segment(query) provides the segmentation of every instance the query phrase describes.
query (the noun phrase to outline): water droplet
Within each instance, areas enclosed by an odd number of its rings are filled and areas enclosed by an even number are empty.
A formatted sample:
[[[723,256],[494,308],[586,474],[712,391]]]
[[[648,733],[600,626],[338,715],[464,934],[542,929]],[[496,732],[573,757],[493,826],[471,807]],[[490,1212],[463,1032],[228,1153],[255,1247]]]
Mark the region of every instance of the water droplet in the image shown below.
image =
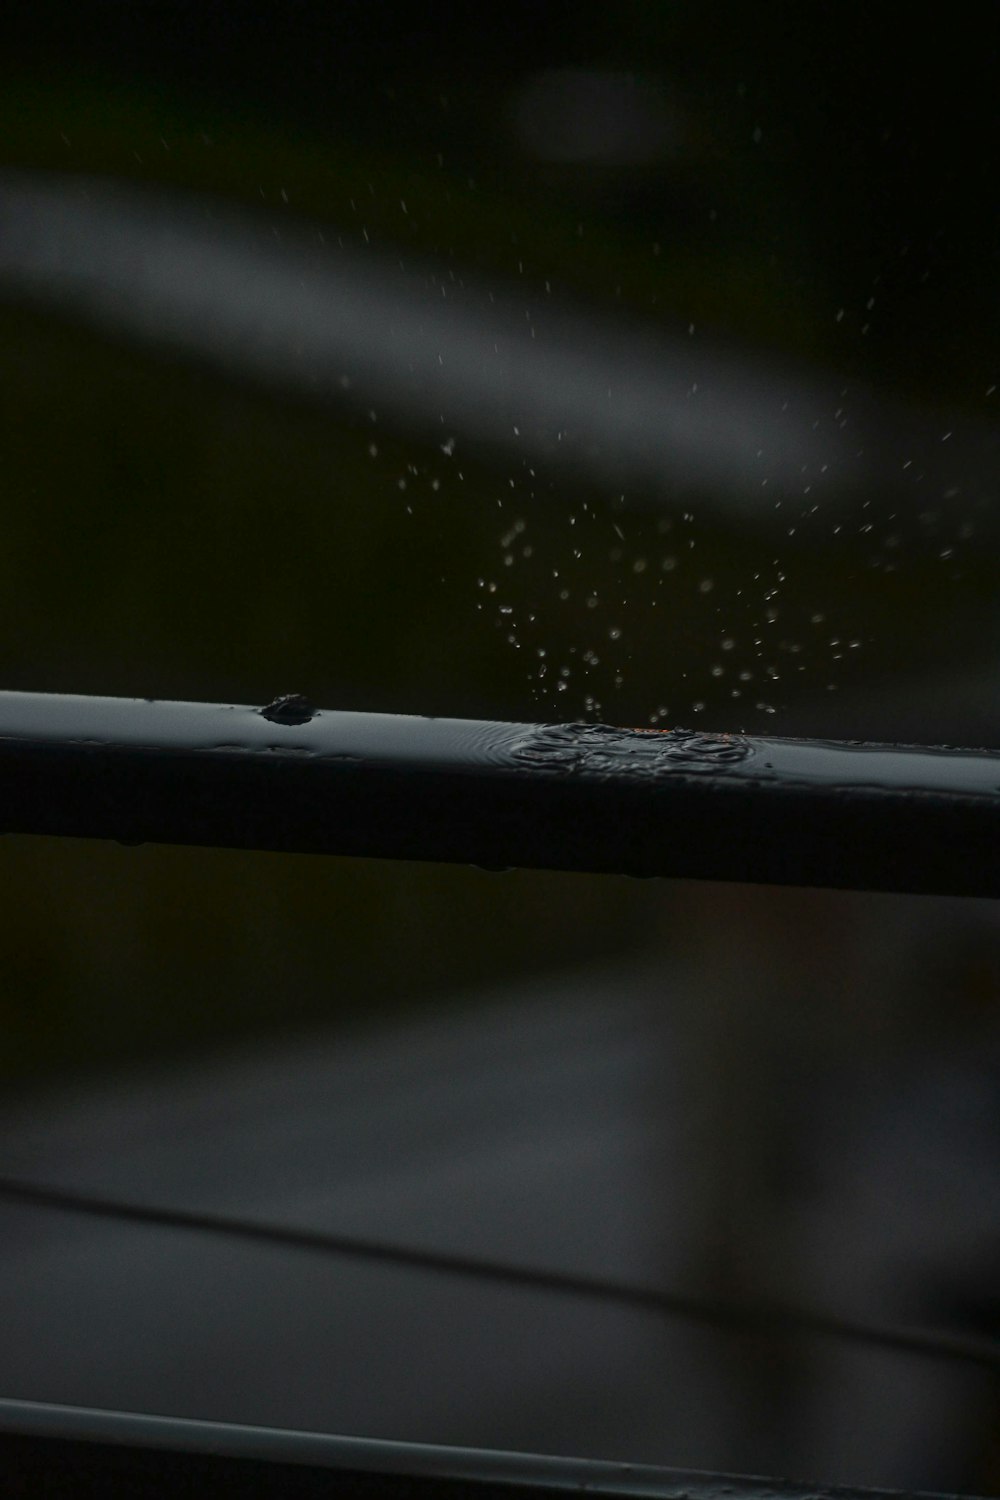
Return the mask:
[[[275,699],[265,707],[259,709],[260,715],[272,723],[289,726],[300,725],[309,722],[315,715],[317,711],[309,701],[301,694],[286,694]]]

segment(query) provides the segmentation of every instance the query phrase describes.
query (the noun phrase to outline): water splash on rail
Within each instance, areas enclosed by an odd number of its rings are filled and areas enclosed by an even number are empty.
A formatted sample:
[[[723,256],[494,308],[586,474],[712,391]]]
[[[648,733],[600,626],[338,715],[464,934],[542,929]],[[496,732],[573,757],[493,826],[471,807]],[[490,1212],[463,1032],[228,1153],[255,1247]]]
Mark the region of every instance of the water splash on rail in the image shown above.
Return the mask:
[[[512,748],[516,762],[544,772],[563,775],[582,773],[592,776],[629,776],[644,780],[681,773],[718,774],[733,765],[745,762],[755,754],[751,741],[740,735],[709,735],[681,728],[665,731],[623,728],[600,724],[574,723],[539,726]]]

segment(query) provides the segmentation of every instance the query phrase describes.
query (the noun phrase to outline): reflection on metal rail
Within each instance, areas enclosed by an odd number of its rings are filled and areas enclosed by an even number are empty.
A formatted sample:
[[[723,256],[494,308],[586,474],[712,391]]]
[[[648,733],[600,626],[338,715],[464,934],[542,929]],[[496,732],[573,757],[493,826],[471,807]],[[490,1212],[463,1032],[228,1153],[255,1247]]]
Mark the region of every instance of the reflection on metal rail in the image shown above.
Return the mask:
[[[0,1401],[0,1466],[7,1476],[16,1476],[17,1493],[256,1496],[350,1495],[351,1500],[524,1500],[570,1491],[621,1500],[808,1500],[888,1500],[887,1492],[797,1485],[789,1481],[726,1476],[616,1463],[376,1441],[12,1401]]]
[[[265,708],[0,692],[0,831],[328,854],[468,863],[495,870],[519,867],[949,894],[1000,896],[1000,752],[890,746],[614,728],[592,724],[536,725],[322,711],[291,695]]]

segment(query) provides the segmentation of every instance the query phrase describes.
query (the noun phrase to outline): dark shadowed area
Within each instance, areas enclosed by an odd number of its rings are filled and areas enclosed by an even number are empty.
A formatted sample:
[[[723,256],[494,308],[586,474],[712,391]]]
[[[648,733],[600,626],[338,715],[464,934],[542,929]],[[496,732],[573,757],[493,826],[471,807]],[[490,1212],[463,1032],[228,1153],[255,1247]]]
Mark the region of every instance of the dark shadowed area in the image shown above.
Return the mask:
[[[327,709],[662,727],[997,748],[1000,320],[997,85],[1000,16],[964,5],[897,18],[872,7],[709,4],[218,4],[105,2],[11,7],[0,21],[0,688],[262,705],[294,692]],[[997,1339],[1000,931],[993,904],[12,837],[3,839],[0,1173],[188,1208],[200,1207],[731,1298],[784,1298],[832,1313]],[[0,1388],[5,1395],[378,1436],[548,1451],[836,1482],[990,1493],[1000,1482],[998,1385],[988,1374],[818,1340],[733,1333],[208,1240],[187,1232],[93,1222],[0,1200]]]

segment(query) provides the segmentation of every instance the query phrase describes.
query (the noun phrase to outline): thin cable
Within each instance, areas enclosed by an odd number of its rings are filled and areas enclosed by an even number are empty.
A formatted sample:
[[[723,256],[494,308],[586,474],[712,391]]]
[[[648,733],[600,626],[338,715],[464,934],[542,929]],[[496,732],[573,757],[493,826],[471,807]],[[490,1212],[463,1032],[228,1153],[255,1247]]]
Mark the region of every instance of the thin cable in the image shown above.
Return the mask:
[[[810,1310],[766,1302],[724,1302],[627,1284],[585,1275],[512,1266],[502,1262],[451,1253],[408,1248],[352,1236],[262,1222],[234,1216],[124,1202],[101,1195],[0,1177],[0,1197],[21,1203],[119,1221],[198,1231],[288,1248],[347,1257],[484,1282],[579,1297],[716,1326],[766,1334],[811,1333],[921,1357],[974,1364],[1000,1375],[1000,1341],[861,1322]]]

